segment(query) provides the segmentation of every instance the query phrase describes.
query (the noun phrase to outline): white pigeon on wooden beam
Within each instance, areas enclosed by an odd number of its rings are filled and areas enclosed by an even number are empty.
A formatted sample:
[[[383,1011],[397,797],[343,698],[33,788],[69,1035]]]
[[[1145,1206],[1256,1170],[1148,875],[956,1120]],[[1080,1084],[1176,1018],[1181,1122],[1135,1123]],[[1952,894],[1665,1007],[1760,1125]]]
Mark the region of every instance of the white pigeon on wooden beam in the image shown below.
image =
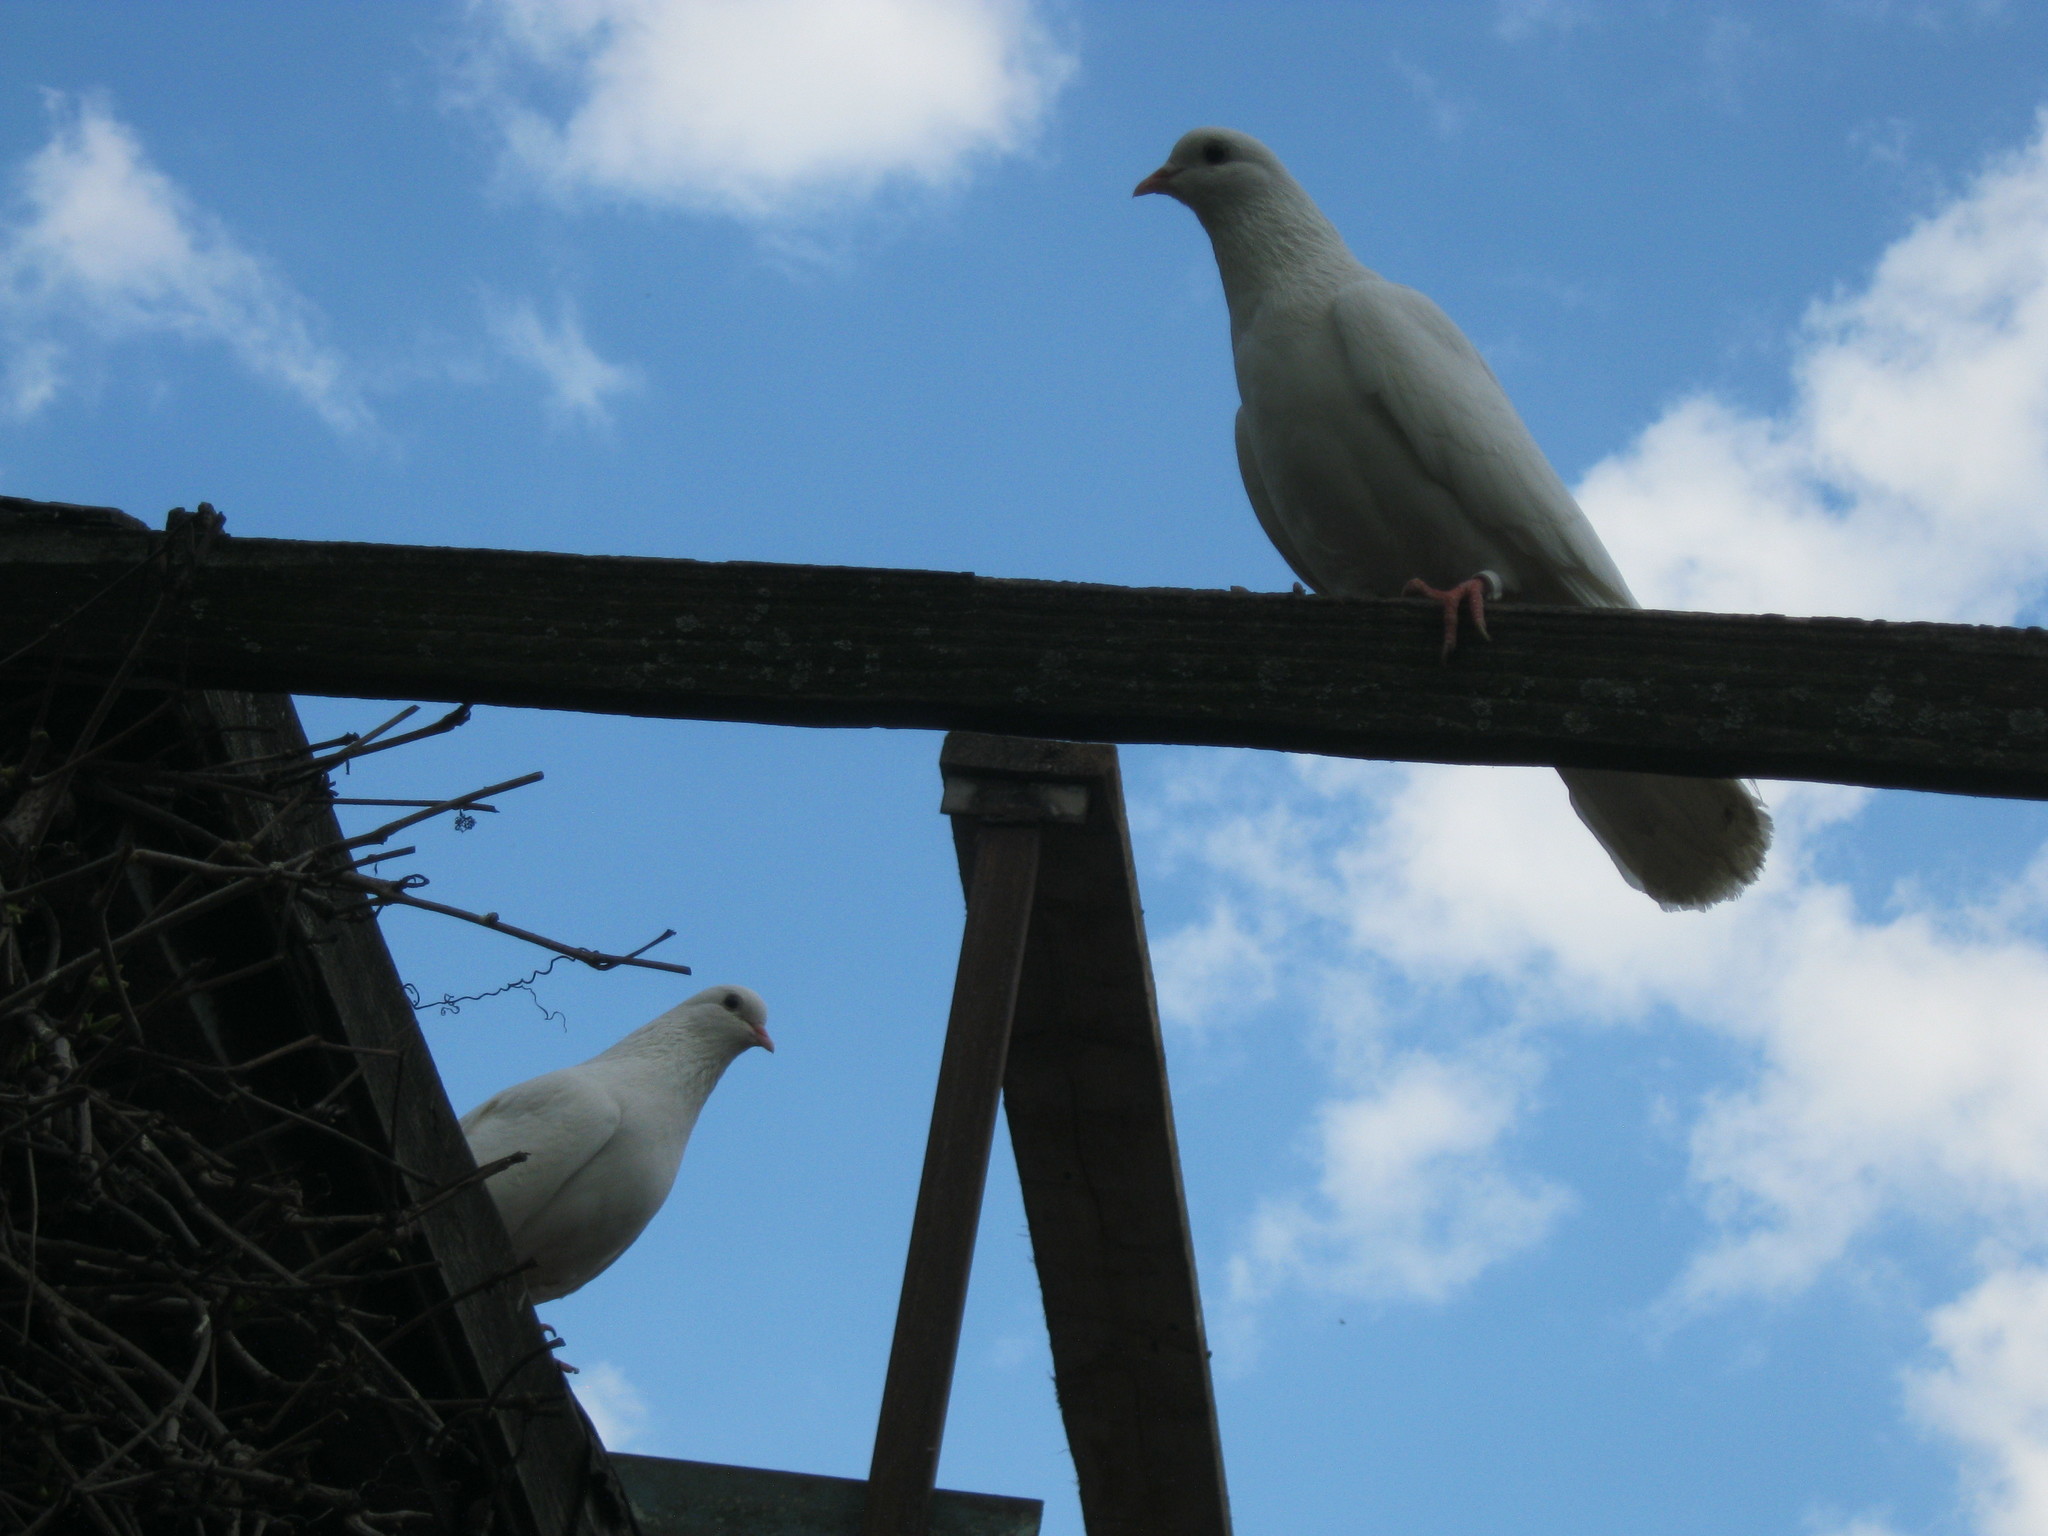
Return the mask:
[[[1444,653],[1455,648],[1461,611],[1485,634],[1484,603],[1499,598],[1594,607],[1638,607],[1600,540],[1471,342],[1430,298],[1368,270],[1275,155],[1257,140],[1231,129],[1203,128],[1187,133],[1133,194],[1164,193],[1191,208],[1212,240],[1228,307],[1240,397],[1235,436],[1243,481],[1260,524],[1291,567],[1314,591],[1343,596],[1427,595],[1445,606]],[[1560,768],[1574,808],[1630,883],[1669,909],[1701,909],[1741,892],[1761,871],[1772,823],[1754,789],[1738,781]]]
[[[463,1116],[461,1125],[478,1166],[520,1151],[527,1157],[487,1180],[519,1259],[534,1261],[525,1278],[532,1301],[548,1301],[573,1292],[611,1265],[640,1234],[665,1201],[704,1103],[731,1062],[754,1045],[773,1052],[763,1000],[749,988],[730,985],[706,988],[580,1065],[557,1070],[507,1088]]]

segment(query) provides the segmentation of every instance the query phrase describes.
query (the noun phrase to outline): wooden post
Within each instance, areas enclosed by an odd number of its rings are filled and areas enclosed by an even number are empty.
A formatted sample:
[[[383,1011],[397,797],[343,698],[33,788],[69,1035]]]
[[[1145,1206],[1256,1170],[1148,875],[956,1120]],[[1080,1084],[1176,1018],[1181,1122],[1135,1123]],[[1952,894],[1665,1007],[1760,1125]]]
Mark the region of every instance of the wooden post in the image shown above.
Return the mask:
[[[1087,813],[1047,823],[1042,833],[1041,862],[1002,1093],[1044,1302],[1057,1391],[1089,1536],[1229,1536],[1231,1524],[1193,1253],[1135,870],[1124,816],[1116,748],[1107,745],[953,733],[940,758],[951,798],[968,782],[985,803],[1000,793],[1085,796]],[[970,877],[971,829],[955,819],[964,877]]]
[[[868,1484],[862,1536],[924,1536],[936,1473],[1039,859],[1039,827],[1030,821],[979,827],[960,958]]]

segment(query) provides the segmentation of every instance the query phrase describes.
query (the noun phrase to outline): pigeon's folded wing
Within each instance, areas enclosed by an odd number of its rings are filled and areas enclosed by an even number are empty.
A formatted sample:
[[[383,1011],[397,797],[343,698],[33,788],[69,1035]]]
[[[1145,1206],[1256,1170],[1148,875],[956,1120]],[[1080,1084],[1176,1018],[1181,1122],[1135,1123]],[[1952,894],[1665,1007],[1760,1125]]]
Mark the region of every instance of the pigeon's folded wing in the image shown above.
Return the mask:
[[[1378,411],[1403,441],[1423,471],[1452,495],[1465,515],[1499,545],[1520,553],[1524,572],[1550,589],[1521,593],[1537,600],[1600,606],[1636,606],[1625,582],[1584,515],[1536,443],[1483,358],[1446,314],[1422,293],[1368,274],[1336,294],[1330,314],[1362,408]]]
[[[1316,583],[1312,564],[1294,542],[1286,526],[1276,514],[1260,468],[1245,411],[1241,407],[1236,416],[1235,437],[1240,472],[1248,499],[1262,528],[1291,569],[1306,582]]]
[[[479,1166],[516,1151],[528,1153],[527,1160],[496,1174],[488,1184],[515,1244],[522,1228],[557,1195],[566,1183],[599,1153],[617,1132],[623,1114],[617,1098],[589,1074],[574,1068],[550,1073],[504,1090],[470,1112],[460,1123]]]

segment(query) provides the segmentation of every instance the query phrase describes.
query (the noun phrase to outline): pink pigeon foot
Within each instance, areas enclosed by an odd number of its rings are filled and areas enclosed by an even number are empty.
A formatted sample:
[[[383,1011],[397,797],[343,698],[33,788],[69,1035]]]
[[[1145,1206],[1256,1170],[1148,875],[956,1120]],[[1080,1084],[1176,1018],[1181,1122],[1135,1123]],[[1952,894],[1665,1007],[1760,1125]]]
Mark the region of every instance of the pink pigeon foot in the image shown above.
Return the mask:
[[[1489,597],[1497,599],[1501,593],[1500,579],[1491,571],[1484,571],[1446,591],[1433,588],[1419,577],[1410,579],[1403,587],[1403,594],[1424,596],[1444,606],[1444,636],[1440,659],[1446,661],[1457,647],[1461,609],[1469,607],[1475,629],[1482,638],[1491,641],[1485,622],[1485,602]]]
[[[544,1347],[548,1352],[563,1348],[567,1341],[560,1336],[551,1324],[541,1320],[540,1325],[546,1341]],[[563,1375],[581,1374],[579,1368],[556,1356],[552,1356],[552,1362]],[[523,1267],[532,1268],[530,1260],[528,1265]]]

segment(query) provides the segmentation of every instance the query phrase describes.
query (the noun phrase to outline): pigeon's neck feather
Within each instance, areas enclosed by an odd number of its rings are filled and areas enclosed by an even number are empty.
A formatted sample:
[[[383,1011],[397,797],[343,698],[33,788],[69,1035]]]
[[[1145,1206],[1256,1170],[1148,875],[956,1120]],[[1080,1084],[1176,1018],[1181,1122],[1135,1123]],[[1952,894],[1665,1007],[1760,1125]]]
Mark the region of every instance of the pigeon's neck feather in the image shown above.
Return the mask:
[[[1197,212],[1211,238],[1235,332],[1242,332],[1258,309],[1275,297],[1311,300],[1332,295],[1365,271],[1335,228],[1298,185],[1289,180],[1271,187],[1260,196],[1211,213]]]
[[[690,1102],[701,1104],[718,1082],[725,1070],[744,1048],[722,1032],[714,1036],[663,1017],[631,1033],[592,1060],[604,1063],[630,1084],[653,1086]]]

